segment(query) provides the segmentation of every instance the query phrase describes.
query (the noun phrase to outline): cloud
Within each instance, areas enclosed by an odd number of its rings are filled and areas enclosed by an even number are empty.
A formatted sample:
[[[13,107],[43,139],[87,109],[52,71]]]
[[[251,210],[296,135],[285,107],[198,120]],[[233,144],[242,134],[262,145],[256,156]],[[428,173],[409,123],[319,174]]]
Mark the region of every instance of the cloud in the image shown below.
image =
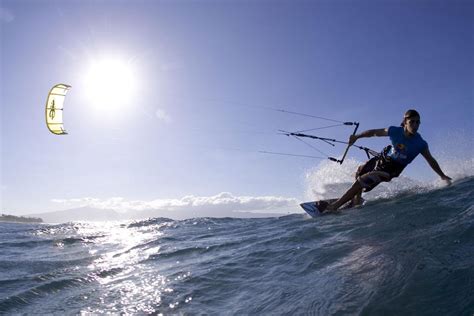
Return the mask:
[[[195,196],[191,195],[183,197],[180,199],[157,199],[148,201],[136,200],[128,200],[122,197],[114,197],[106,199],[101,199],[88,197],[71,199],[55,199],[51,202],[60,203],[67,207],[90,207],[102,209],[111,209],[122,212],[147,211],[153,210],[160,211],[188,211],[193,212],[218,210],[224,213],[227,212],[286,212],[290,209],[294,209],[299,203],[296,198],[291,198],[272,196],[260,196],[256,197],[248,196],[235,196],[228,192],[223,192],[213,196]]]
[[[12,22],[15,18],[15,17],[11,11],[5,8],[0,7],[0,22],[3,23],[8,23]]]

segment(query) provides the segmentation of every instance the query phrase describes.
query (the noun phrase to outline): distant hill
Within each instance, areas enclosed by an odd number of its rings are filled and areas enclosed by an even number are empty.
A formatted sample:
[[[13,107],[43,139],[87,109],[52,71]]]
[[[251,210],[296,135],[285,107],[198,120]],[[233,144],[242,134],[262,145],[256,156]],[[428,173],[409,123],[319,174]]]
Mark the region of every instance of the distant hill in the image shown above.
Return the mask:
[[[83,208],[78,208],[60,211],[40,213],[36,214],[32,214],[29,216],[37,216],[42,218],[44,222],[51,223],[60,223],[74,221],[112,221],[125,219],[122,214],[115,211],[114,210],[98,209],[87,207],[81,207]]]
[[[40,218],[36,217],[28,217],[9,215],[5,214],[1,214],[0,217],[0,223],[1,221],[6,222],[13,222],[32,223],[40,223],[44,221]]]
[[[163,217],[178,220],[201,217],[211,217],[220,218],[224,217],[247,218],[276,217],[286,215],[282,213],[261,213],[228,211],[224,212],[216,209],[210,209],[206,210],[202,209],[176,210],[156,210],[132,211],[125,213],[120,213],[113,210],[90,208],[92,207],[82,207],[73,209],[51,212],[33,214],[27,215],[30,216],[41,217],[46,223],[60,223],[74,221],[106,221],[127,220],[131,219],[136,220],[148,218]]]

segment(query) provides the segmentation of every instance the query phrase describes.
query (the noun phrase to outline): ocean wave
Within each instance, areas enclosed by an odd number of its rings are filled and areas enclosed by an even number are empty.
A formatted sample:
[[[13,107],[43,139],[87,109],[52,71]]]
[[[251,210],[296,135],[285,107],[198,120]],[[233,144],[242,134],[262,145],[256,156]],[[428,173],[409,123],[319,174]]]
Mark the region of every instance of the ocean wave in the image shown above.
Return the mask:
[[[391,197],[372,200],[363,207],[313,219],[301,214],[295,214],[274,218],[244,219],[222,218],[198,218],[179,221],[161,218],[119,223],[75,223],[36,226],[16,225],[0,231],[2,238],[0,260],[0,313],[81,313],[248,314],[358,314],[469,315],[474,312],[473,288],[474,270],[474,177],[458,180],[450,187],[399,193]]]

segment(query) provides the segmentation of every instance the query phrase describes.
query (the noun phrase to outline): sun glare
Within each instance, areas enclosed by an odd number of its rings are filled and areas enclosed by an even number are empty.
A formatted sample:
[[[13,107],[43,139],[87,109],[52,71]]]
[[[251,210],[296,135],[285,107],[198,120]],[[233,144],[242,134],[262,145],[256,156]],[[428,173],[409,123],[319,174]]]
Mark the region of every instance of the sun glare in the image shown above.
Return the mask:
[[[85,78],[86,92],[93,106],[100,109],[113,110],[118,110],[130,105],[133,103],[133,99],[137,84],[134,72],[131,65],[119,59],[114,59],[110,58],[93,62],[86,74]]]

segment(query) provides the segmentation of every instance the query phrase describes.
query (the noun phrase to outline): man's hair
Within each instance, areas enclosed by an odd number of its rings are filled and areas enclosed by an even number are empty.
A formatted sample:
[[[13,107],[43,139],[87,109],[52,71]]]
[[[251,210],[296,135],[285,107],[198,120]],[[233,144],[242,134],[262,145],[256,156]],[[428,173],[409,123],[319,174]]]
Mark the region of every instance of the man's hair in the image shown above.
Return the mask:
[[[414,117],[420,117],[420,115],[417,111],[413,109],[410,109],[405,112],[404,117],[400,125],[400,126],[404,127],[405,124],[405,120]]]

